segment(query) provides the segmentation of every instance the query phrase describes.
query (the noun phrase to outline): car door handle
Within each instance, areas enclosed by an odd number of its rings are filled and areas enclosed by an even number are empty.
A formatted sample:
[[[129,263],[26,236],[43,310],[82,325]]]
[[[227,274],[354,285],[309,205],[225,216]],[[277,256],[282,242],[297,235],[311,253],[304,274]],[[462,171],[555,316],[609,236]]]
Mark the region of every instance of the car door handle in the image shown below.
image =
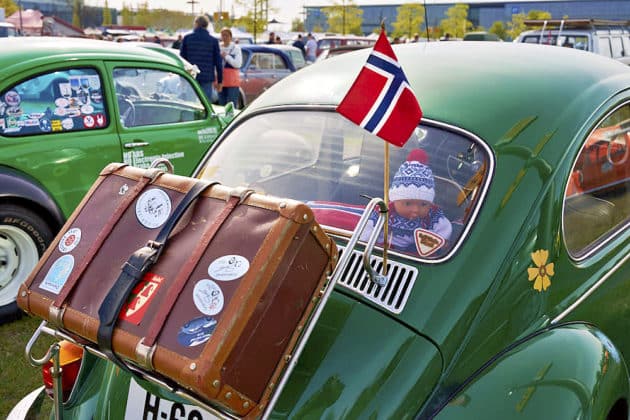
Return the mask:
[[[148,146],[149,144],[148,142],[138,141],[137,142],[125,143],[124,146],[126,148],[131,148]]]

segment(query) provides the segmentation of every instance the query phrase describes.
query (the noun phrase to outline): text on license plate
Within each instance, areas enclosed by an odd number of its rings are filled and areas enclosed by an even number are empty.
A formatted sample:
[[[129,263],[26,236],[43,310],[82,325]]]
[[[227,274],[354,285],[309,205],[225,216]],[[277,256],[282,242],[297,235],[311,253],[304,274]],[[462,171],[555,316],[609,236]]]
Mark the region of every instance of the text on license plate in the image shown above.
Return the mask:
[[[125,412],[125,420],[214,420],[220,419],[207,411],[194,405],[184,404],[167,400],[148,392],[143,388],[132,378],[130,382],[126,409]]]

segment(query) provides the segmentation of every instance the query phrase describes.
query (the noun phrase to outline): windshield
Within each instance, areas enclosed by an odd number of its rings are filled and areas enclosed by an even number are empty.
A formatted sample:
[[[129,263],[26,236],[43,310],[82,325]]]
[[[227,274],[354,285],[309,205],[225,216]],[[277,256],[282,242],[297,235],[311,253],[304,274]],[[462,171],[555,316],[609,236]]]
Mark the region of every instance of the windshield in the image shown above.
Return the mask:
[[[254,115],[234,128],[204,164],[200,176],[210,180],[217,180],[228,186],[247,186],[260,192],[300,200],[310,205],[319,223],[335,231],[347,234],[354,229],[365,206],[372,197],[384,197],[384,142],[334,112],[287,111]],[[429,260],[441,260],[449,256],[472,221],[487,181],[490,164],[490,154],[482,142],[437,125],[422,124],[403,148],[390,146],[390,183],[388,190],[390,202],[389,237],[391,250]]]

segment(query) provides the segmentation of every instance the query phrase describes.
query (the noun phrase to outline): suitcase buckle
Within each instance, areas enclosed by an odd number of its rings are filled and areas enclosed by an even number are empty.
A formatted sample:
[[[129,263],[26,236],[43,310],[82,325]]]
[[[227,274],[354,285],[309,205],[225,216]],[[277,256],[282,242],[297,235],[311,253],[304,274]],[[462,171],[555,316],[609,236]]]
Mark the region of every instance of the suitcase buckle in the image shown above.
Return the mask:
[[[142,344],[144,337],[137,345],[135,350],[136,356],[136,363],[144,369],[152,371],[154,370],[154,367],[152,361],[156,348],[156,346],[152,346],[150,347]]]

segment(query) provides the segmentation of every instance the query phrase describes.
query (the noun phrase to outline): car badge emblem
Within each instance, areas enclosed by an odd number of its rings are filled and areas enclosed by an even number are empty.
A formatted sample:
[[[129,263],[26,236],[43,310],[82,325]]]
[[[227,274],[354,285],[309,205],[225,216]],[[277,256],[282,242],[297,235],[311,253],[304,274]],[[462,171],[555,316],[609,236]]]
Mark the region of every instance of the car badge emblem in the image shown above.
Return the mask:
[[[129,189],[128,185],[126,184],[124,184],[124,185],[120,187],[118,194],[121,195],[125,195]]]

